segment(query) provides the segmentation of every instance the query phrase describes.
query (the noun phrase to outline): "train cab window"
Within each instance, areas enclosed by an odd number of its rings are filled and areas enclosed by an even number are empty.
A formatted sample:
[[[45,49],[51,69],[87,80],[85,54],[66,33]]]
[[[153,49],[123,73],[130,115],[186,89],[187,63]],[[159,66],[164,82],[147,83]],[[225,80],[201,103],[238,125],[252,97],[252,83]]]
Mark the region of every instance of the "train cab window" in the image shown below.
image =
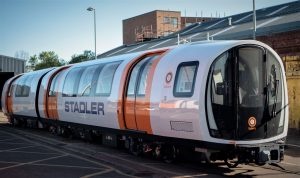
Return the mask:
[[[263,96],[265,86],[263,78],[264,78],[264,67],[263,62],[264,50],[259,48],[249,47],[240,48],[238,53],[239,55],[238,74],[239,92],[238,90],[239,98],[239,104],[243,107],[259,107],[257,106],[263,107],[265,103],[264,94]]]
[[[232,72],[231,61],[230,56],[228,52],[227,52],[222,55],[214,62],[212,75],[211,92],[211,100],[213,104],[229,106],[233,105],[232,104],[232,90],[231,92],[232,84]]]
[[[94,66],[90,66],[86,68],[83,72],[79,83],[78,92],[78,96],[90,96],[91,91],[92,83],[93,76],[97,68],[98,67],[100,66],[96,65],[92,65]]]
[[[173,95],[176,97],[190,97],[192,96],[194,92],[194,88],[197,72],[198,67],[199,63],[198,61],[194,61],[190,62],[184,62],[180,64],[179,65],[176,72],[175,81],[175,85],[173,91]]]
[[[115,72],[118,67],[120,63],[119,61],[117,62],[109,63],[104,66],[101,71],[96,84],[96,90],[95,94],[98,95],[105,96],[109,96],[111,92],[111,90],[113,79]]]
[[[207,117],[208,125],[210,129],[210,134],[216,137],[220,137],[220,134],[222,134],[224,138],[232,138],[234,131],[235,127],[234,123],[233,100],[233,68],[234,58],[231,51],[227,51],[221,55],[215,60],[210,69],[210,73],[208,81],[207,96]]]
[[[267,82],[268,90],[267,94],[268,94],[269,115],[276,113],[275,119],[270,120],[272,121],[275,126],[277,121],[278,123],[279,128],[278,128],[276,133],[278,133],[278,134],[283,132],[284,120],[284,103],[283,99],[284,97],[283,92],[284,94],[283,81],[283,72],[281,68],[280,64],[278,60],[271,52],[268,52],[267,55],[267,66],[266,64],[267,70]]]
[[[267,81],[269,90],[268,95],[269,93],[269,104],[271,105],[275,103],[275,102],[280,103],[281,103],[282,97],[282,89],[283,91],[282,84],[282,74],[281,67],[279,63],[275,57],[269,52],[268,51],[267,58],[268,58],[267,63]]]
[[[63,94],[61,94],[65,97],[76,97],[77,95],[77,90],[79,82],[80,79],[83,71],[84,70],[78,67],[79,68],[74,68],[70,70],[65,79],[64,85],[63,88]]]

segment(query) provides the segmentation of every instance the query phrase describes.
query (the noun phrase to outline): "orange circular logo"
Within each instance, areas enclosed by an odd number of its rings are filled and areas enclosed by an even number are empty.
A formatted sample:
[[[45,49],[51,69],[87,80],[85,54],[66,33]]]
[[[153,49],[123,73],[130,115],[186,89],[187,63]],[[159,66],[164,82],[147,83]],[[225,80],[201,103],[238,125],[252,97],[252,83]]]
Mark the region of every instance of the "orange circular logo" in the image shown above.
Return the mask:
[[[256,125],[256,118],[255,117],[251,117],[248,119],[248,123],[249,127],[255,127]]]

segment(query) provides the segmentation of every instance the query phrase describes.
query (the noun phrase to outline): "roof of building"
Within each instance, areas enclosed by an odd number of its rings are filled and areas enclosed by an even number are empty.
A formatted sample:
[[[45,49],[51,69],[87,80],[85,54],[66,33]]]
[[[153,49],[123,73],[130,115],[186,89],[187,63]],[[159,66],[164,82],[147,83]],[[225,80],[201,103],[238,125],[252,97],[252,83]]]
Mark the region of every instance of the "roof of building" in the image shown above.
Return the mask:
[[[253,23],[252,21],[253,11],[243,13],[221,18],[207,22],[197,23],[191,25],[177,32],[165,37],[145,42],[142,42],[129,45],[123,45],[106,52],[98,55],[98,58],[102,58],[134,52],[176,45],[179,43],[183,43],[206,40],[209,35],[209,39],[220,40],[250,39],[252,38],[253,32]],[[300,29],[300,0],[257,10],[256,11],[256,36],[263,36],[278,33],[292,31]],[[228,23],[231,19],[231,25]]]
[[[2,55],[0,53],[0,58],[3,59],[16,60],[25,61],[23,62],[27,61],[25,59],[21,59],[19,58],[13,57]]]

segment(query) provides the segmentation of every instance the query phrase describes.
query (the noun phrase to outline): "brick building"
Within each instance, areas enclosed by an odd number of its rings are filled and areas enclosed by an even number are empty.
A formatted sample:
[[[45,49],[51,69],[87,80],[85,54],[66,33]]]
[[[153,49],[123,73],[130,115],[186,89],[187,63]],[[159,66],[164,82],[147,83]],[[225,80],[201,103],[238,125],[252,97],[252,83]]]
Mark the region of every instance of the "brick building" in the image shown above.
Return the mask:
[[[156,10],[144,14],[127,19],[123,20],[123,44],[132,44],[137,42],[148,41],[152,39],[163,37],[178,31],[191,24],[199,22],[205,22],[210,20],[213,18],[190,17],[181,17],[181,12],[177,11],[168,11]]]

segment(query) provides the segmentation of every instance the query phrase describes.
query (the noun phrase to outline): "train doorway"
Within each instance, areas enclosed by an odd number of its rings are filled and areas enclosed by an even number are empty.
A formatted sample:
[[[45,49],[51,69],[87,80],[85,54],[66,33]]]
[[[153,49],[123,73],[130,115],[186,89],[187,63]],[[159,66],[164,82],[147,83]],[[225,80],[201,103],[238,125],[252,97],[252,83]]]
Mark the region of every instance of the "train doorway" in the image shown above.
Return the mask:
[[[150,93],[154,71],[156,66],[160,59],[164,51],[161,51],[157,53],[146,54],[141,58],[137,60],[138,62],[132,66],[131,70],[129,70],[128,81],[125,88],[124,99],[124,115],[125,125],[126,129],[144,131],[148,133],[152,133],[150,121],[150,112],[151,108],[150,103]]]

